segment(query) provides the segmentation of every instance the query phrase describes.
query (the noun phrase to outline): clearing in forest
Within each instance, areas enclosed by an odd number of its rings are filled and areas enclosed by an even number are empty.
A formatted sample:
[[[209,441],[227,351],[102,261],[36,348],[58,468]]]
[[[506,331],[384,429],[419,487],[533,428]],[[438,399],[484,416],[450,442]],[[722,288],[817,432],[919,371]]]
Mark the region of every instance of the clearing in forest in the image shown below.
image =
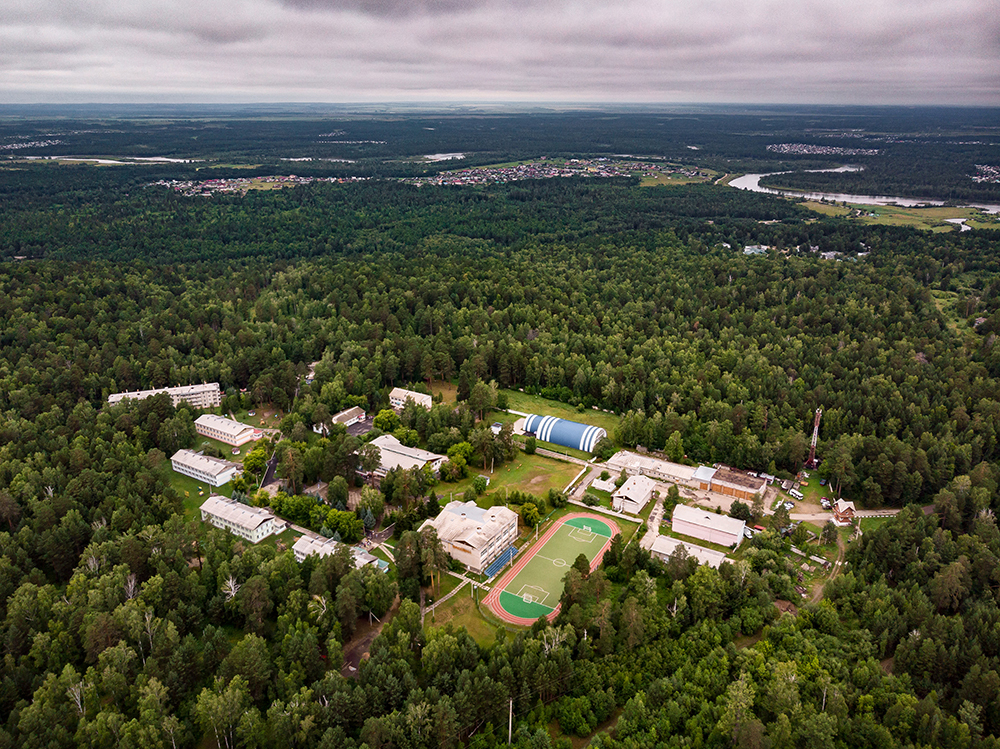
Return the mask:
[[[524,557],[520,558],[513,567],[493,588],[485,600],[488,607],[498,616],[509,623],[530,625],[542,615],[552,619],[558,612],[565,574],[579,554],[584,554],[589,561],[592,570],[598,566],[618,529],[612,521],[587,514],[580,513],[566,516],[555,523]]]

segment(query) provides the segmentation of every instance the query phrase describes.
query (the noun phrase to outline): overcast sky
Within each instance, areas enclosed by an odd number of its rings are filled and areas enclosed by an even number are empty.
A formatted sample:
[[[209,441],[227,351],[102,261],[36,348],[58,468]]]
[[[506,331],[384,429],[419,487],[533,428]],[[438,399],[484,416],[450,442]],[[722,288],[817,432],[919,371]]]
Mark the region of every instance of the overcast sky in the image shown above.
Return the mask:
[[[1000,105],[1000,2],[994,0],[391,0],[0,0],[0,102],[374,102],[378,101],[693,102]]]

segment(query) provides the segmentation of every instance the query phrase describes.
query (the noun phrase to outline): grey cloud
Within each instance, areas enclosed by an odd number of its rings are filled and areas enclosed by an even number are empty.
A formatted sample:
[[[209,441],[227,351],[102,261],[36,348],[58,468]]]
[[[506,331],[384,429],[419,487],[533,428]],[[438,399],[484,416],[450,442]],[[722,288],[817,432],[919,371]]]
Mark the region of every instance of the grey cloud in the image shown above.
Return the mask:
[[[594,0],[211,0],[2,0],[6,6],[0,26],[0,99],[73,97],[226,100],[384,101],[398,98],[665,101],[775,101],[905,103],[1000,103],[997,29],[982,18],[981,0],[954,0],[947,4],[917,0],[753,0],[618,0],[613,4]]]

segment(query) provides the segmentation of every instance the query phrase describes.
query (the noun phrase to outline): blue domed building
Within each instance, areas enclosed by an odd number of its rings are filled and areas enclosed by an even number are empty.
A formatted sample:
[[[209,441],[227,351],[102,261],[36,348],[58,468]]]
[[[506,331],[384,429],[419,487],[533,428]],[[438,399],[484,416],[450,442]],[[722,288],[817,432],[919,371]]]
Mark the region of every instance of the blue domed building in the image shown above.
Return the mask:
[[[551,416],[544,416],[529,414],[524,420],[524,433],[533,434],[539,440],[591,453],[601,438],[607,437],[607,431],[600,427],[588,425]]]

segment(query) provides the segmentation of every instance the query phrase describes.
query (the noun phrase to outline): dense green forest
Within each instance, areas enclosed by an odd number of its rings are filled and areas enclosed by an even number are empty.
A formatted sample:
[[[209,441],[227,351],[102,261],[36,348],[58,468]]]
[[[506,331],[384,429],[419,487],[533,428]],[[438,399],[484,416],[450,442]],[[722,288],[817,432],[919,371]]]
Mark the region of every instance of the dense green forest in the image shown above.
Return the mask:
[[[995,232],[931,234],[822,219],[780,199],[712,186],[639,188],[628,180],[527,182],[480,189],[422,189],[388,182],[311,186],[241,197],[185,198],[149,184],[168,167],[99,172],[30,165],[0,174],[0,421],[0,684],[1,746],[165,746],[493,747],[505,744],[509,710],[516,747],[570,746],[569,736],[593,736],[592,746],[996,747],[1000,728],[1000,531],[1000,457],[1000,263]],[[219,380],[230,401],[290,410],[289,431],[356,403],[377,414],[393,385],[421,385],[432,379],[455,381],[466,404],[402,414],[403,437],[443,451],[476,437],[474,388],[487,382],[622,416],[615,443],[662,449],[676,432],[690,460],[781,472],[798,470],[807,453],[813,410],[823,407],[819,470],[859,504],[906,506],[901,514],[850,544],[845,571],[795,616],[780,614],[773,601],[796,598],[786,540],[771,532],[756,535],[746,560],[715,570],[678,557],[663,565],[632,544],[612,546],[598,571],[569,570],[560,617],[481,646],[462,629],[423,627],[414,591],[441,568],[427,535],[401,532],[395,580],[356,571],[346,554],[300,564],[273,545],[250,546],[216,529],[183,520],[167,457],[192,441],[192,413],[162,397],[107,408],[107,394],[129,389]],[[302,479],[352,483],[360,445],[340,431],[305,446],[301,426],[282,449],[302,451]],[[341,651],[361,616],[385,614],[396,585],[404,597],[354,678],[340,675]],[[406,502],[422,506],[434,487],[410,484]],[[327,515],[353,534],[360,518]],[[763,257],[741,253],[752,242],[772,247]],[[823,261],[813,247],[844,254]],[[318,360],[314,383],[299,379]]]

